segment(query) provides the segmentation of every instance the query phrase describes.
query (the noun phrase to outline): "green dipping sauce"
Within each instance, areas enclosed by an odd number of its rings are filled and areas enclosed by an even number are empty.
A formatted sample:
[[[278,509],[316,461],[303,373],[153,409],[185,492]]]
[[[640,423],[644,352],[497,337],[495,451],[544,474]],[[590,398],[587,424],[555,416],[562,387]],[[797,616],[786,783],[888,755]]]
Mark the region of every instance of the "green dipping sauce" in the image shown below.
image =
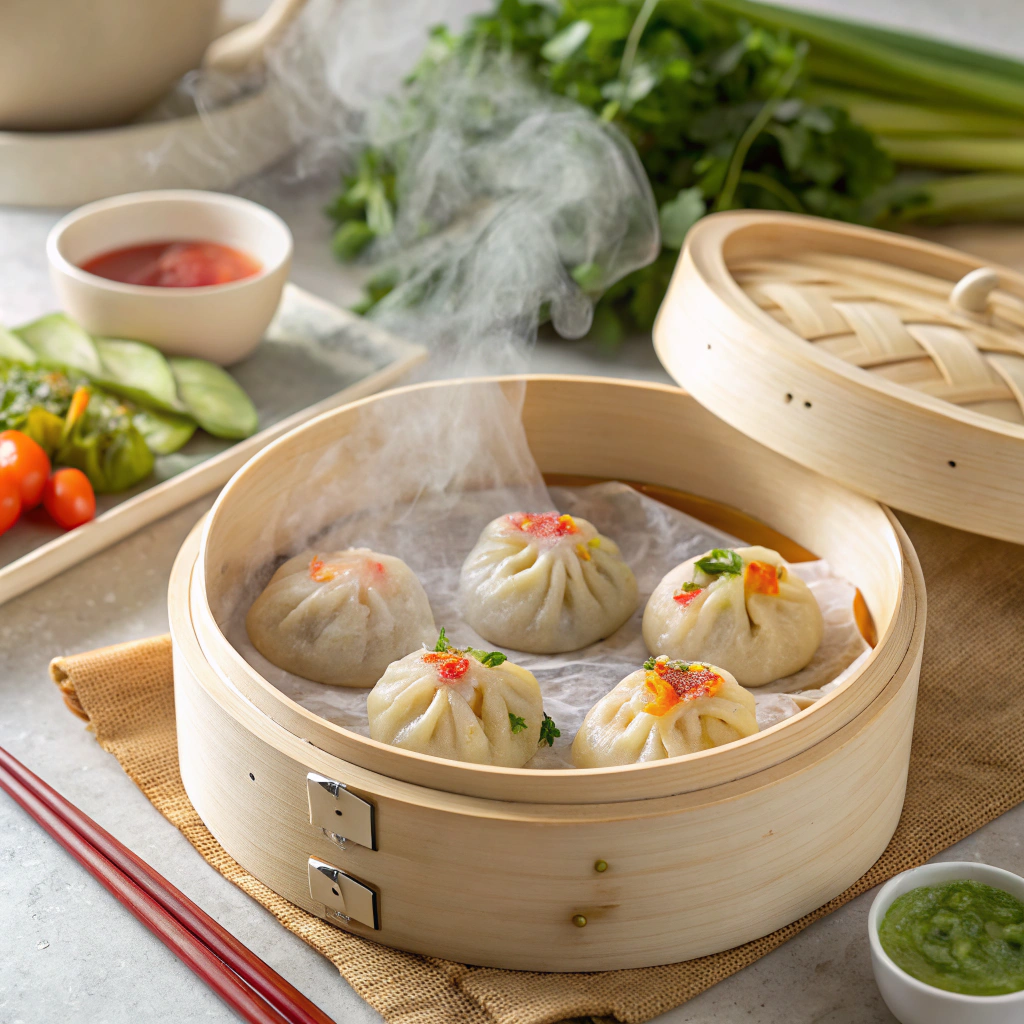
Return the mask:
[[[1007,892],[976,881],[954,881],[939,885],[919,887],[897,898],[889,908],[878,931],[882,948],[898,966],[916,979],[938,988],[966,995],[989,996],[1011,993],[1024,989],[1024,904]]]

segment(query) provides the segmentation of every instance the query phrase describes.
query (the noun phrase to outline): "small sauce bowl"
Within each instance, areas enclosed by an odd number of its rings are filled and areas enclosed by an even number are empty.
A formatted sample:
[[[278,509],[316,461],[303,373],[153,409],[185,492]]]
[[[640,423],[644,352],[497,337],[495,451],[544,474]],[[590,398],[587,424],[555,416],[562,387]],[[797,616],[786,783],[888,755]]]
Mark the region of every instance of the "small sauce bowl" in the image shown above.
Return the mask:
[[[918,887],[938,885],[953,881],[977,881],[1005,891],[1024,903],[1024,878],[1008,871],[977,862],[940,862],[913,868],[894,877],[883,886],[873,901],[868,918],[868,929],[873,971],[884,1002],[901,1024],[1020,1024],[1024,1019],[1024,991],[992,996],[965,995],[940,989],[918,980],[898,967],[881,946],[879,928],[888,909],[897,898]]]
[[[293,248],[292,235],[282,219],[261,205],[232,195],[192,190],[168,190],[129,194],[84,205],[63,218],[50,232],[46,246],[51,279],[63,311],[93,335],[146,341],[170,355],[194,356],[228,366],[250,354],[260,341],[277,308],[290,268]],[[116,282],[87,272],[79,265],[96,256],[120,248],[169,241],[211,241],[243,251],[261,263],[260,272],[233,282],[202,287],[171,288]]]

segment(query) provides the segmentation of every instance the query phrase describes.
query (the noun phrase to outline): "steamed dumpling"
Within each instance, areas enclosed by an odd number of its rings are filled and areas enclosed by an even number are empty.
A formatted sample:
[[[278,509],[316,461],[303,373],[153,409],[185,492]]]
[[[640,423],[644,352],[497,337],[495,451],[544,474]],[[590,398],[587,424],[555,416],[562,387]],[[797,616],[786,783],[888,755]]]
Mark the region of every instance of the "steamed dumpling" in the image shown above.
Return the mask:
[[[453,760],[515,768],[523,767],[536,753],[545,718],[540,688],[534,675],[508,661],[503,653],[451,647],[442,632],[435,649],[417,651],[390,665],[368,695],[367,708],[371,739],[417,752]]]
[[[308,551],[287,561],[275,573],[246,616],[246,627],[251,642],[264,657],[280,668],[318,682],[336,686],[371,687],[391,662],[408,654],[436,637],[436,629],[426,592],[412,571],[402,560],[361,548],[320,555]]]
[[[590,709],[572,745],[573,763],[580,768],[619,766],[685,755],[729,743],[758,732],[754,696],[740,686],[730,673],[711,664],[649,659],[643,668],[628,675]]]
[[[465,620],[489,642],[521,651],[550,654],[577,650],[612,634],[632,615],[637,603],[637,581],[613,541],[601,535],[589,521],[552,511],[544,513],[513,513],[495,519],[485,529],[461,569],[460,600]]]
[[[777,552],[760,546],[716,550],[687,561],[670,571],[654,590],[644,612],[643,637],[651,653],[677,659],[705,659],[730,671],[743,686],[760,686],[798,671],[808,664],[822,641],[824,625],[819,605],[805,582],[796,576]]]

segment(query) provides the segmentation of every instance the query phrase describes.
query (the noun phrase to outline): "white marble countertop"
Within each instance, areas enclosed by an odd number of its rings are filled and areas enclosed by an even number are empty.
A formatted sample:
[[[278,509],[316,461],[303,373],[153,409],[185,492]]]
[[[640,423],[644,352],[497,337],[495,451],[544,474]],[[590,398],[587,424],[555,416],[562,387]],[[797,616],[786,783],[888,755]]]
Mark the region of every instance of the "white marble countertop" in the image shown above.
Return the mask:
[[[141,855],[341,1023],[380,1020],[339,977],[334,967],[281,927],[255,903],[207,866],[181,835],[159,815],[62,702],[46,671],[51,657],[166,631],[166,587],[172,559],[189,529],[212,501],[206,498],[153,525],[41,587],[0,608],[0,743]],[[231,1011],[4,795],[0,800],[0,1023],[49,1024],[57,1020],[98,1024],[169,1024],[183,1020],[231,1021]],[[877,1024],[892,1021],[871,978],[866,929],[870,892],[818,923],[755,964],[658,1020],[668,1024],[756,1021],[766,1024]],[[861,0],[858,14],[1024,54],[1024,29],[1017,0],[985,0],[972,6],[941,0]],[[45,272],[43,240],[59,212],[0,209],[0,322],[18,322],[54,307]],[[320,214],[321,197],[305,189],[278,197],[273,204],[291,225],[297,242],[294,281],[341,304],[355,296],[352,278],[339,270],[328,251],[329,227]],[[531,361],[536,370],[616,375],[668,381],[647,340],[637,339],[611,358],[587,343],[541,343]],[[940,859],[980,859],[1024,874],[1024,807],[1018,807],[951,849]],[[805,0],[805,6],[844,8],[842,0]]]

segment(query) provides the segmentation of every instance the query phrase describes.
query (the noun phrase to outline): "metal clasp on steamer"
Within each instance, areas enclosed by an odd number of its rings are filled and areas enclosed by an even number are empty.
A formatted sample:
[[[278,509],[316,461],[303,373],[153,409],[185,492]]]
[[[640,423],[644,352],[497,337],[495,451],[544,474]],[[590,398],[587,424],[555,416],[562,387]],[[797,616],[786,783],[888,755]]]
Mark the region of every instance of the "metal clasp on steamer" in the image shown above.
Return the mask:
[[[324,905],[327,917],[349,922],[356,921],[376,930],[380,928],[378,895],[374,890],[332,865],[310,856],[308,863],[308,879],[310,895],[313,900]]]
[[[310,771],[307,775],[307,789],[310,824],[321,829],[325,836],[342,847],[348,840],[373,850],[377,850],[374,808],[372,804],[351,793],[344,784]]]

